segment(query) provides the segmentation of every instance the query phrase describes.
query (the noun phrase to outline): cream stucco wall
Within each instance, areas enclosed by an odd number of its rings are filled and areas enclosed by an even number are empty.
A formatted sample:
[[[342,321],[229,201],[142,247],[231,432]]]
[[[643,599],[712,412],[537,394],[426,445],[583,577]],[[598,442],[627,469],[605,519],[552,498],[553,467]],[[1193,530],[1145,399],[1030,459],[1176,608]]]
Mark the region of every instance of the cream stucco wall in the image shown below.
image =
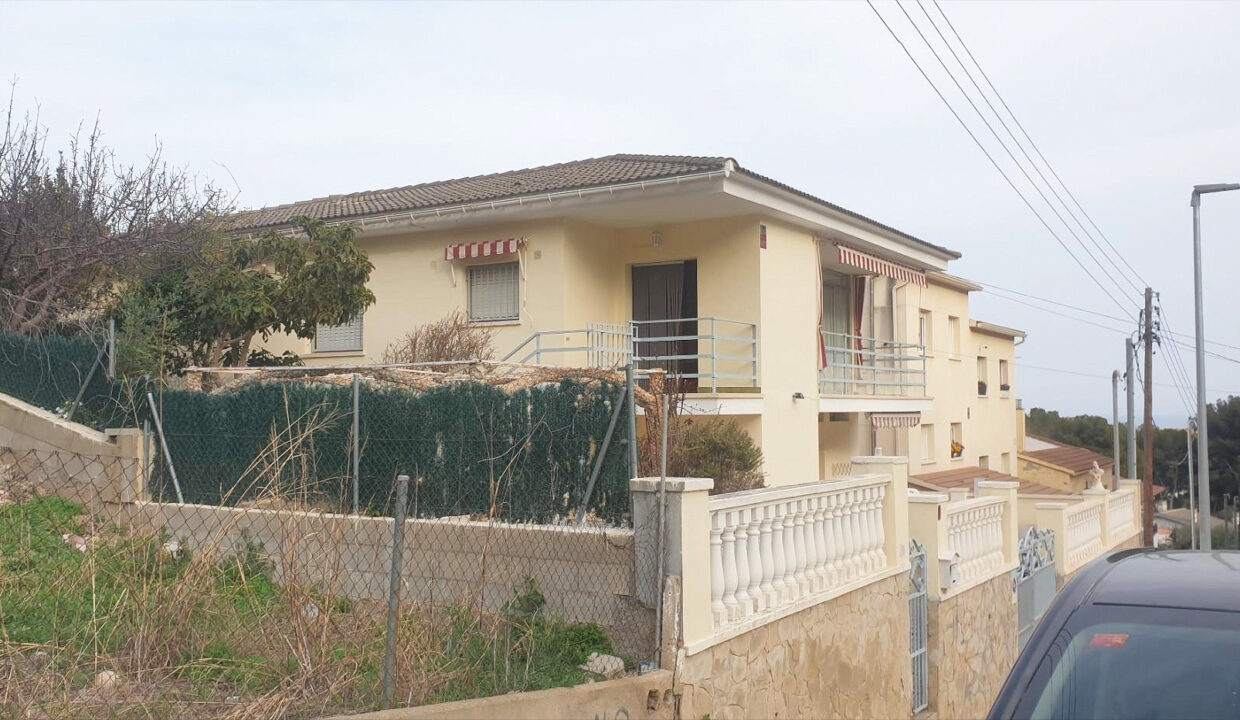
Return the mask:
[[[522,236],[529,241],[525,253],[525,277],[521,289],[520,321],[495,324],[494,348],[501,356],[536,330],[565,328],[567,286],[565,282],[565,223],[559,219],[425,233],[374,237],[362,235],[359,242],[374,264],[369,286],[376,296],[376,303],[366,310],[363,322],[363,353],[313,353],[310,341],[280,336],[271,338],[264,346],[276,353],[289,349],[300,354],[308,365],[317,366],[379,362],[387,345],[415,326],[467,308],[467,264],[456,262],[454,286],[452,269],[442,256],[446,245],[485,241]],[[505,262],[514,259],[509,256],[481,262]]]
[[[962,467],[977,467],[982,456],[988,457],[990,469],[1016,476],[1019,430],[1017,421],[1014,346],[1012,339],[974,330],[970,327],[969,296],[967,291],[954,284],[946,284],[932,277],[926,288],[906,284],[898,293],[897,310],[903,317],[904,341],[918,343],[920,312],[927,311],[929,321],[929,336],[926,349],[927,396],[933,400],[933,408],[922,413],[921,424],[933,426],[933,456],[923,459],[922,427],[902,430],[895,451],[906,452],[909,457],[911,474],[922,474]],[[964,451],[960,459],[950,458],[950,426],[960,422]],[[979,355],[987,358],[987,395],[979,396],[977,359]],[[999,360],[1006,360],[1011,388],[1006,394],[1000,390]],[[949,320],[954,316],[959,324],[959,351],[955,349]]]
[[[764,409],[762,416],[763,438],[769,485],[795,484],[821,479],[819,447],[817,357],[818,247],[812,233],[764,219],[767,230],[767,247],[758,251],[761,294],[760,344]],[[758,248],[758,235],[756,227],[751,242],[753,247]],[[869,454],[858,448],[850,448],[850,455]]]

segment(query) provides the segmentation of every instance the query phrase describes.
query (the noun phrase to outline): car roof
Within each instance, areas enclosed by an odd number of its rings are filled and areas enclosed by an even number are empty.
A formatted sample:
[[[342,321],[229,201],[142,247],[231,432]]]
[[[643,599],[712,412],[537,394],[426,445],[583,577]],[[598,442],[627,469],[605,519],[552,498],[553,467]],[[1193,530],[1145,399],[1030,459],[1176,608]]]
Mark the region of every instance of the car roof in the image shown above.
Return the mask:
[[[1113,554],[1104,560],[1097,569],[1099,573],[1083,603],[1095,605],[1132,605],[1226,611],[1240,611],[1240,551],[1171,551],[1143,549]]]

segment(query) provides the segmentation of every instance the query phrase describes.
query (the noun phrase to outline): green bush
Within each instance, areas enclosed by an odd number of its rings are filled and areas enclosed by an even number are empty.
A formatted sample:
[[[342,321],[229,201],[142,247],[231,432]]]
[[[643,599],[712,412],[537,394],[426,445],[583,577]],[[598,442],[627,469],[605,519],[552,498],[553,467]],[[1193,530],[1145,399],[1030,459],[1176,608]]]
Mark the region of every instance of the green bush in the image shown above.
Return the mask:
[[[706,420],[683,417],[678,420],[680,426],[675,446],[668,449],[668,472],[671,476],[712,478],[714,482],[713,494],[733,492],[763,487],[762,453],[748,434],[732,419],[713,419]]]

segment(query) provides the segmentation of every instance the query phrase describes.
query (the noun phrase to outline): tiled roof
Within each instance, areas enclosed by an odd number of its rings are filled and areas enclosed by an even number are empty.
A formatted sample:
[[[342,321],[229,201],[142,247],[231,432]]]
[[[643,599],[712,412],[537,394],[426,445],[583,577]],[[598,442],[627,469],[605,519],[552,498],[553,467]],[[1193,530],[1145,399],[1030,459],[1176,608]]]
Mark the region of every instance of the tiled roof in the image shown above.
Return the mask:
[[[1113,459],[1083,448],[1063,445],[1049,449],[1026,451],[1019,454],[1023,457],[1027,457],[1066,469],[1076,474],[1082,473],[1090,470],[1095,460],[1102,469],[1110,468],[1113,464]]]
[[[617,154],[608,156],[457,179],[325,197],[238,213],[232,226],[238,230],[257,230],[288,225],[297,216],[328,220],[338,220],[432,209],[642,181],[676,177],[723,170],[730,161],[735,171],[883,229],[952,257],[960,257],[959,253],[928,242],[739,166],[728,157]]]
[[[945,492],[952,489],[967,489],[971,491],[976,479],[1014,482],[1019,482],[1018,495],[1072,495],[1069,491],[1051,487],[1025,480],[997,471],[976,467],[962,467],[931,473],[909,476],[909,485],[933,492]]]
[[[267,208],[241,214],[237,227],[254,229],[283,225],[300,215],[327,220],[448,206],[550,192],[677,176],[723,169],[728,159],[723,157],[628,155],[622,154],[525,169],[387,189],[336,195]]]

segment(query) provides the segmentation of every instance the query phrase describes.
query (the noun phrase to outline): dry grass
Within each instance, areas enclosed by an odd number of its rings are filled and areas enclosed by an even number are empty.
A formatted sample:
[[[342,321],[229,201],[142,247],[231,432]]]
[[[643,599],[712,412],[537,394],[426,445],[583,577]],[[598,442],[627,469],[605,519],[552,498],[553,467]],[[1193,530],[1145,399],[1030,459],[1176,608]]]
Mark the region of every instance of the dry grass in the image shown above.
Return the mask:
[[[355,550],[340,541],[343,523],[327,523],[314,478],[312,436],[331,418],[312,410],[298,417],[287,417],[237,486],[261,491],[255,507],[301,510],[269,514],[268,546],[260,546],[227,522],[202,530],[190,544],[141,523],[119,524],[83,510],[101,505],[85,497],[72,499],[31,493],[11,466],[0,474],[0,628],[0,718],[305,718],[376,708],[380,700],[386,602],[366,599],[340,584],[347,564],[374,560],[350,555]],[[578,666],[591,651],[609,651],[610,644],[597,626],[568,624],[544,617],[537,587],[518,588],[503,612],[489,613],[478,608],[479,589],[435,606],[402,606],[396,645],[398,701],[408,705],[573,684],[586,679]]]

